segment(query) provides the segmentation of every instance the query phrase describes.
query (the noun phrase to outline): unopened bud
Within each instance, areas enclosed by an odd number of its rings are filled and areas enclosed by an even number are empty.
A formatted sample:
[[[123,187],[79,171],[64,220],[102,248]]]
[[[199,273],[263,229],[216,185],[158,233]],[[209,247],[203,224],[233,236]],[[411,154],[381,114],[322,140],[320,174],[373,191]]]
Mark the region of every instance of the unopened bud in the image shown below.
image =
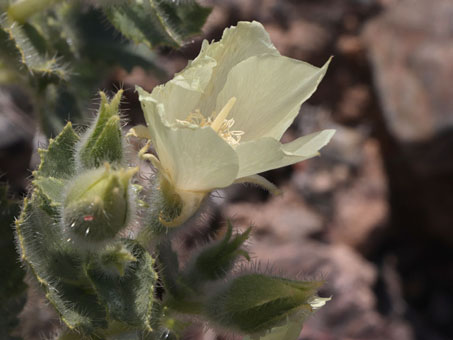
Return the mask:
[[[64,228],[70,237],[76,237],[91,242],[99,242],[113,238],[117,233],[127,225],[129,215],[131,208],[131,200],[129,187],[131,178],[138,169],[132,168],[127,170],[121,169],[116,171],[112,170],[107,164],[105,168],[101,168],[87,171],[76,178],[68,189],[64,202],[63,213],[63,220]]]
[[[123,149],[122,142],[121,125],[119,113],[119,106],[123,90],[120,90],[109,103],[106,96],[103,92],[100,92],[101,102],[97,118],[93,126],[87,130],[80,143],[78,151],[76,154],[76,160],[80,167],[85,168],[95,168],[101,166],[105,162],[120,164],[123,158]]]
[[[233,279],[208,300],[205,311],[206,315],[215,324],[227,329],[235,330],[243,334],[255,335],[263,334],[272,328],[286,323],[291,319],[297,318],[302,320],[312,313],[314,309],[320,308],[328,299],[316,297],[316,292],[323,283],[319,281],[298,281],[275,277],[266,276],[261,274],[246,274]]]
[[[203,248],[200,252],[186,267],[185,279],[189,281],[192,286],[196,285],[198,282],[202,282],[208,280],[212,281],[224,278],[233,267],[234,265],[241,256],[250,261],[250,255],[241,247],[248,238],[252,228],[247,229],[244,233],[233,235],[233,228],[230,222],[228,222],[227,230],[223,239],[218,241]]]
[[[99,258],[100,260],[98,264],[104,274],[115,276],[124,276],[127,267],[132,263],[137,261],[136,257],[132,254],[130,250],[125,247],[121,244],[115,244],[114,246],[108,247],[101,253]]]

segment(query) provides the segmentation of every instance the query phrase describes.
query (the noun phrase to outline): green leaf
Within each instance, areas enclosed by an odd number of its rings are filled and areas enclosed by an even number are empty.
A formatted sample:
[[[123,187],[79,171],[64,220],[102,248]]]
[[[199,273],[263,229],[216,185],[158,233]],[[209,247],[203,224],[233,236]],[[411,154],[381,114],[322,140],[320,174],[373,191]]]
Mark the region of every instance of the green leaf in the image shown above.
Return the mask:
[[[64,239],[58,219],[49,215],[45,206],[46,202],[40,199],[40,195],[35,191],[30,199],[26,199],[20,217],[16,222],[16,228],[18,244],[22,261],[28,264],[36,279],[46,291],[46,296],[59,313],[63,322],[71,329],[75,329],[84,333],[92,333],[95,329],[107,327],[106,314],[105,308],[97,301],[97,297],[86,278],[83,266],[83,259],[72,246],[70,240]]]
[[[114,27],[126,37],[137,43],[144,43],[150,48],[160,45],[167,45],[177,47],[181,45],[188,37],[200,33],[203,25],[211,10],[203,7],[192,1],[177,3],[161,0],[146,0],[142,1],[130,0],[127,3],[105,7],[104,11],[107,17]]]
[[[318,281],[298,281],[258,274],[244,274],[232,279],[221,287],[206,301],[204,313],[206,317],[220,326],[246,334],[257,336],[262,334],[275,327],[283,326],[289,321],[309,316],[313,310],[322,306],[328,299],[317,298],[316,291],[323,283]]]
[[[44,82],[56,82],[68,79],[69,73],[65,65],[61,64],[58,58],[54,56],[49,57],[41,52],[46,52],[43,39],[35,28],[30,25],[22,26],[15,22],[11,23],[5,15],[0,16],[0,54],[11,66],[17,70],[22,71]]]
[[[49,145],[47,150],[41,149],[38,150],[41,160],[39,167],[34,173],[34,178],[33,183],[36,188],[36,194],[42,202],[42,207],[50,214],[55,213],[55,208],[61,204],[64,188],[67,181],[75,172],[75,164],[73,155],[75,146],[79,138],[73,129],[71,123],[68,123],[60,134],[54,140],[50,140]]]
[[[34,185],[40,189],[40,193],[45,196],[45,197],[53,206],[57,206],[61,204],[63,191],[66,181],[52,177],[37,177],[33,182]]]
[[[96,260],[91,262],[88,267],[88,274],[90,279],[102,301],[107,305],[109,315],[116,320],[127,323],[133,326],[137,326],[146,331],[153,331],[150,322],[154,299],[154,289],[157,278],[157,275],[153,268],[153,260],[146,250],[133,240],[121,240],[122,245],[127,248],[136,260],[130,262],[126,269],[124,276],[116,275],[107,275],[100,264]]]
[[[39,149],[38,151],[41,158],[41,162],[38,168],[34,173],[35,178],[42,177],[49,177],[57,179],[67,179],[75,174],[75,164],[73,155],[75,146],[79,139],[78,135],[74,131],[70,122],[69,122],[58,136],[54,140],[50,140],[47,150]]]
[[[259,336],[253,337],[247,336],[242,340],[296,340],[298,339],[303,327],[303,319],[289,321],[286,325],[273,328],[269,333],[263,336]]]

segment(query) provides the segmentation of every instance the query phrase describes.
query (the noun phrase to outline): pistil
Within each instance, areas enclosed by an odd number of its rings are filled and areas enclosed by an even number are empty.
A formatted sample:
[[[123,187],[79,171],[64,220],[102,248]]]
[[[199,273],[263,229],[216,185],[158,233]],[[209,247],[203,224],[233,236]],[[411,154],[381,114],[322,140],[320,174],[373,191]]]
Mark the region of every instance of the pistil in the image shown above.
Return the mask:
[[[210,126],[214,131],[219,132],[219,131],[226,119],[236,101],[236,97],[233,97],[229,99],[229,100],[219,113]]]

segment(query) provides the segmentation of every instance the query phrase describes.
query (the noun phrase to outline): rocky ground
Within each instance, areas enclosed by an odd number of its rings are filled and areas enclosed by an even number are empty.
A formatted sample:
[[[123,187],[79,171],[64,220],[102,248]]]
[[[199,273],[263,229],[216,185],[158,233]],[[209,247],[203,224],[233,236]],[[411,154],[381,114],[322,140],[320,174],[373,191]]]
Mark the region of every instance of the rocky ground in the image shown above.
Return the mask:
[[[337,132],[331,144],[323,150],[322,156],[293,166],[265,173],[267,178],[282,187],[284,194],[279,197],[271,197],[257,188],[238,185],[215,195],[209,216],[212,229],[217,229],[229,218],[239,229],[254,225],[250,249],[257,260],[272,264],[272,270],[286,273],[291,277],[324,277],[327,283],[322,294],[334,296],[331,302],[306,323],[300,339],[327,340],[339,339],[445,340],[453,338],[453,199],[453,91],[450,84],[453,79],[453,2],[448,0],[262,0],[205,0],[214,10],[205,27],[205,39],[219,39],[224,28],[241,20],[257,20],[263,23],[281,53],[320,66],[333,54],[334,61],[315,95],[302,107],[301,114],[284,138],[288,141],[300,135],[323,128],[335,128]],[[7,105],[10,116],[0,119],[1,143],[0,168],[18,190],[26,188],[33,136],[32,119],[27,113],[27,105],[11,98],[2,98],[1,105]],[[170,75],[184,67],[198,52],[201,39],[197,39],[179,51],[160,50],[159,61]],[[129,75],[119,70],[106,87],[122,83],[126,86],[138,83],[150,90],[158,81],[137,69]],[[132,91],[128,91],[126,107],[134,124],[140,121],[137,100]],[[29,303],[23,319],[35,315],[42,305]],[[197,241],[188,237],[182,250],[190,250]],[[217,335],[207,332],[205,338],[215,339]],[[30,326],[28,334],[36,334],[37,330]],[[40,313],[48,321],[52,316]],[[2,137],[13,131],[13,137]]]

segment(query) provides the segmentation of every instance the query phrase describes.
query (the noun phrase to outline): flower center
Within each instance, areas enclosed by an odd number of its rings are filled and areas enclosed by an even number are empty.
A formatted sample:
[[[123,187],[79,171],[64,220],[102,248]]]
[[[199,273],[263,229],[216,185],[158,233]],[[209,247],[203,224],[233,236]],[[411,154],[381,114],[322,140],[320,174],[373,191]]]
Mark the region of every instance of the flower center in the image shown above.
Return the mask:
[[[198,109],[188,115],[185,120],[178,120],[179,123],[185,124],[189,123],[203,127],[208,126],[212,129],[229,144],[233,147],[235,147],[239,144],[241,137],[245,132],[238,130],[231,130],[235,122],[233,118],[227,119],[228,115],[236,101],[236,97],[232,97],[225,105],[217,115],[216,115],[214,111],[210,117],[205,117]]]

